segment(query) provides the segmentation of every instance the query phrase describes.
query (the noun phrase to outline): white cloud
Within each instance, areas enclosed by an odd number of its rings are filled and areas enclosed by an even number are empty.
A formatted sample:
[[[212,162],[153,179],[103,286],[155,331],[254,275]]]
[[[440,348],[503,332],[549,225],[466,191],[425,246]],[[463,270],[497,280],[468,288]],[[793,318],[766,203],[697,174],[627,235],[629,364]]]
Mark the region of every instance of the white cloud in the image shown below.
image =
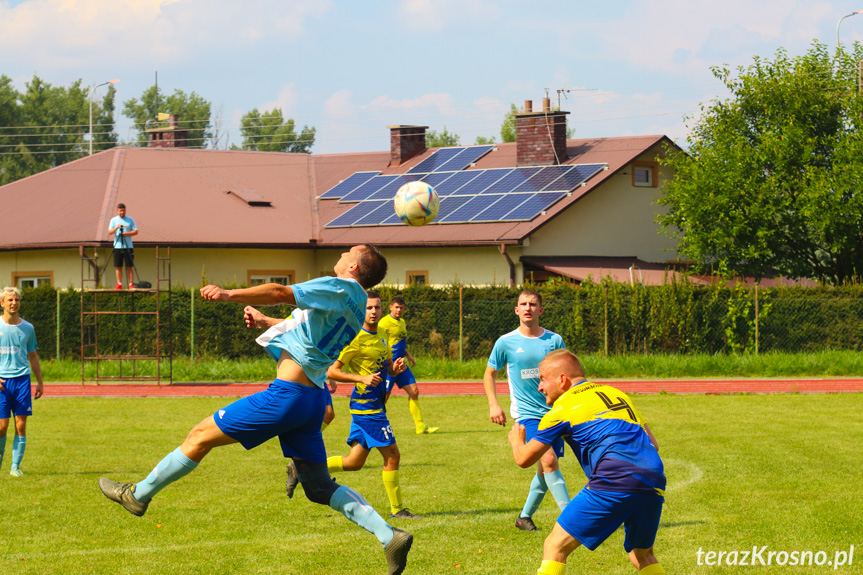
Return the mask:
[[[411,110],[431,108],[435,108],[444,114],[448,108],[452,108],[454,100],[451,94],[447,93],[432,93],[413,98],[395,100],[386,95],[382,95],[375,98],[366,106],[362,108],[374,111],[381,110]]]
[[[430,32],[440,32],[454,24],[464,24],[479,19],[485,22],[496,20],[501,14],[500,8],[496,3],[484,0],[402,0],[396,11],[397,18],[403,26],[410,30]]]
[[[261,112],[273,110],[275,108],[281,108],[284,117],[291,117],[296,106],[297,98],[297,93],[295,84],[291,83],[282,86],[279,90],[278,94],[275,100],[266,102],[260,105],[259,110]]]

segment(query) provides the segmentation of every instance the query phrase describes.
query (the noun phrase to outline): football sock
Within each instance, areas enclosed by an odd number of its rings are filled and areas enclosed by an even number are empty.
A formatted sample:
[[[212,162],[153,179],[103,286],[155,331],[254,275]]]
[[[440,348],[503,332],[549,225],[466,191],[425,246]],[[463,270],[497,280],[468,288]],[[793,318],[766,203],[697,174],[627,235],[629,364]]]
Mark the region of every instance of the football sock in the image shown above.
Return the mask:
[[[536,511],[541,503],[548,488],[542,475],[537,473],[532,480],[529,493],[523,509],[520,515],[522,517],[531,517]]]
[[[2,464],[4,456],[6,443],[6,436],[2,436],[4,437],[0,437],[0,466],[2,466]]]
[[[400,489],[399,474],[398,470],[389,471],[385,470],[382,473],[383,481],[391,507],[391,513],[395,514],[402,510],[403,506]]]
[[[139,501],[148,501],[166,486],[180,479],[197,467],[198,463],[186,457],[178,447],[164,458],[150,473],[147,478],[136,485],[134,495]]]
[[[26,436],[15,435],[13,439],[12,459],[11,469],[19,468],[26,448]]]
[[[548,560],[543,560],[540,567],[537,571],[537,575],[564,575],[566,570],[566,564]]]
[[[333,494],[329,503],[330,507],[342,513],[346,518],[375,535],[384,547],[393,540],[393,529],[364,499],[360,494],[341,484]]]
[[[562,474],[559,469],[554,472],[544,472],[544,478],[547,485],[548,489],[552,494],[560,510],[563,511],[570,500],[570,498],[566,484]]]
[[[335,456],[327,458],[327,468],[330,473],[336,472],[340,472],[344,471],[343,457],[339,456]]]
[[[416,429],[422,431],[425,427],[422,415],[421,410],[419,406],[418,400],[409,399],[409,409],[410,413],[414,420]]]
[[[638,571],[639,575],[664,575],[664,570],[660,563],[655,564],[651,564]]]

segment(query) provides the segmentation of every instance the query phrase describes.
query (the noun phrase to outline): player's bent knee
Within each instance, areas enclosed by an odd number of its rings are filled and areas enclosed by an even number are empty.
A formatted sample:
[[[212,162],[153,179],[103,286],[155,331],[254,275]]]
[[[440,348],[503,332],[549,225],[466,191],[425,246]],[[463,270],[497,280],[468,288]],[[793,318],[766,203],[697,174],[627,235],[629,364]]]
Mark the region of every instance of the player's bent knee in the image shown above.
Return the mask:
[[[311,501],[323,505],[329,505],[332,496],[339,487],[338,483],[330,475],[326,463],[298,462],[296,466],[298,478],[300,482],[303,486],[306,497]]]

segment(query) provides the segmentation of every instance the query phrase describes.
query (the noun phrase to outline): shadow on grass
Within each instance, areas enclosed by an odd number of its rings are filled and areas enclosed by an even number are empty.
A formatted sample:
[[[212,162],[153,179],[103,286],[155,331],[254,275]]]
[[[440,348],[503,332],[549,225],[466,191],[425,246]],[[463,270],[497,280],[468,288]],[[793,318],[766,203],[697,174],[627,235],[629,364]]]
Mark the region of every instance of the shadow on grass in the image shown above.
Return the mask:
[[[684,522],[666,523],[661,522],[659,527],[664,528],[668,528],[686,526],[698,525],[705,524],[705,521],[682,521]]]
[[[492,514],[508,514],[521,512],[522,508],[483,508],[485,509],[449,511],[429,512],[423,513],[421,514],[425,517],[441,516],[442,517],[446,516],[451,517],[466,516]]]

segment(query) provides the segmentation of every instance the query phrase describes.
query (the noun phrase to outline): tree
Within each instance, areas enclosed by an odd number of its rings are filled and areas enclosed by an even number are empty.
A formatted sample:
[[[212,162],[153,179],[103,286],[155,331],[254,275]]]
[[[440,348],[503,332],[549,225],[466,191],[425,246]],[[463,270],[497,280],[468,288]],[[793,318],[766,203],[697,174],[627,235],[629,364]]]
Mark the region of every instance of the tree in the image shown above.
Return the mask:
[[[733,75],[726,66],[712,69],[732,95],[702,106],[702,113],[688,137],[689,154],[670,146],[662,163],[674,171],[675,176],[666,183],[659,202],[668,210],[657,217],[664,230],[679,241],[678,250],[684,257],[696,260],[702,268],[711,267],[760,278],[776,272],[793,277],[816,278],[836,285],[863,273],[863,134],[863,86],[857,86],[858,61],[863,60],[863,47],[856,43],[851,54],[840,49],[832,57],[825,45],[815,42],[806,55],[790,58],[784,50],[779,50],[772,61],[755,57],[752,64]]]
[[[474,145],[492,145],[495,143],[493,137],[488,137],[488,138],[481,136],[477,136],[475,140]]]
[[[516,120],[515,116],[519,112],[515,104],[511,104],[510,111],[505,116],[501,126],[501,141],[505,143],[516,142]]]
[[[316,128],[304,126],[301,133],[297,135],[295,131],[295,124],[293,119],[283,120],[282,109],[276,108],[271,111],[261,113],[257,109],[253,109],[242,117],[240,130],[243,136],[242,149],[248,150],[301,153],[310,153],[315,140]]]
[[[460,145],[460,138],[457,134],[449,133],[445,127],[441,133],[434,130],[430,130],[426,132],[425,139],[427,148],[458,146]]]
[[[78,80],[68,87],[55,87],[34,75],[23,93],[19,93],[12,87],[10,78],[4,76],[0,77],[0,134],[0,185],[52,168],[85,155],[89,146],[85,139],[89,129],[89,89]],[[102,101],[94,101],[94,150],[110,148],[117,143],[113,120],[114,112],[114,92],[111,86]]]
[[[209,144],[212,137],[211,128],[211,103],[194,92],[187,94],[180,90],[176,90],[170,96],[164,97],[158,89],[158,86],[154,85],[144,91],[140,100],[134,98],[124,102],[124,114],[135,121],[135,127],[138,131],[137,142],[139,146],[148,146],[148,138],[146,130],[166,126],[166,123],[157,121],[158,113],[176,114],[180,127],[188,131],[188,146],[192,148],[204,148]]]

